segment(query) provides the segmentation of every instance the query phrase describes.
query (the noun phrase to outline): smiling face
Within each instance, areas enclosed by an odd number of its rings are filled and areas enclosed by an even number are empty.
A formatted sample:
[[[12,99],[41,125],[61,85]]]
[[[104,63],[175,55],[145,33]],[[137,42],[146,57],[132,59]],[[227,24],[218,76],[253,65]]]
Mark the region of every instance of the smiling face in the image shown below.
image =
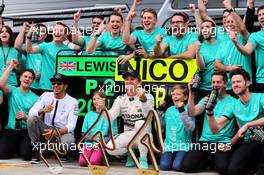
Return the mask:
[[[69,85],[62,83],[64,82],[58,81],[52,81],[51,84],[52,82],[52,86],[53,92],[54,94],[59,96],[60,95],[64,94],[68,86]]]
[[[225,26],[227,31],[236,31],[237,27],[236,28],[236,24],[232,16],[230,15],[229,14],[226,18],[225,22]]]
[[[92,26],[91,24],[92,31],[93,31],[98,28],[101,23],[103,20],[101,18],[95,17],[92,19]]]
[[[8,43],[10,38],[10,34],[7,28],[5,27],[4,27],[1,29],[0,38],[3,44],[4,43]]]
[[[56,24],[53,29],[53,35],[52,33],[53,39],[53,41],[63,41],[65,37],[66,33],[66,31],[65,26],[58,24]]]
[[[29,88],[31,85],[34,79],[34,77],[32,73],[28,71],[25,71],[20,77],[20,83],[21,81],[20,86],[24,88]]]
[[[262,10],[259,10],[258,15],[258,20],[262,28],[264,28],[264,9],[260,9]]]
[[[177,15],[175,16],[173,16],[171,20],[171,27],[173,31],[173,33],[177,36],[179,36],[185,33],[188,26],[188,21],[185,21],[183,17],[184,16]]]
[[[231,79],[232,83],[232,88],[235,94],[239,96],[240,95],[242,95],[246,93],[249,87],[250,83],[250,82],[245,80],[243,76],[238,74],[239,75],[233,75]]]
[[[123,22],[121,17],[116,15],[111,15],[109,21],[108,25],[109,27],[110,32],[114,34],[117,34],[121,32],[121,27],[122,29]]]
[[[131,76],[127,76],[125,79],[125,87],[128,93],[129,92],[136,92],[136,91],[138,87],[141,83],[141,82],[138,78]]]
[[[222,22],[225,29],[226,27],[226,21],[227,15],[228,17],[230,13],[228,12],[224,12],[223,15]]]
[[[157,21],[157,20],[154,14],[149,12],[144,12],[143,14],[142,12],[142,17],[141,21],[144,29],[145,31],[150,32],[155,28]]]

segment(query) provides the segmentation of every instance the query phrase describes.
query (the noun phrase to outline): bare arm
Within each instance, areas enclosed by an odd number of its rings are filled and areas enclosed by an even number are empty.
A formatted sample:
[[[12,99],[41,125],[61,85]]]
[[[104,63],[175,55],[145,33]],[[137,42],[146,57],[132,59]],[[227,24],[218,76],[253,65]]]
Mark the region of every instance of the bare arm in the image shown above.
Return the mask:
[[[131,25],[133,18],[136,14],[135,13],[136,7],[140,5],[142,2],[142,0],[134,0],[130,10],[125,21],[124,25],[124,29],[122,35],[122,43],[128,45],[135,44],[136,41],[135,41],[134,37],[131,36],[130,31]]]
[[[238,27],[239,31],[241,34],[244,40],[247,40],[248,38],[248,32],[244,23],[238,14],[234,11],[233,11],[229,14],[231,14]],[[224,0],[223,3],[226,9],[232,9],[231,0]]]
[[[30,29],[27,35],[26,40],[26,49],[27,53],[39,53],[40,51],[39,47],[37,46],[32,46],[32,43],[30,38],[32,33],[34,29],[34,28],[33,24],[32,24]]]
[[[0,78],[0,87],[6,95],[10,90],[8,86],[7,81],[9,77],[11,72],[13,69],[14,68],[18,65],[18,61],[16,60],[12,60],[14,61],[11,61],[9,66],[7,68],[3,73],[1,77]]]
[[[23,26],[16,39],[14,45],[15,48],[22,51],[26,51],[26,49],[27,48],[23,47],[23,43],[25,34],[29,29],[30,27],[29,23],[25,22],[23,25]]]
[[[215,134],[219,133],[229,122],[229,120],[225,117],[224,116],[220,117],[217,121],[214,117],[212,112],[212,115],[209,116],[207,113],[208,117],[208,123],[210,127],[212,133]]]
[[[254,50],[254,46],[253,44],[248,42],[245,46],[241,45],[238,41],[237,36],[235,33],[230,33],[229,38],[230,36],[230,38],[233,42],[236,47],[239,51],[240,52],[245,55],[250,55]]]
[[[99,38],[96,36],[95,36],[93,37],[92,38],[89,42],[87,47],[86,50],[88,54],[92,54],[96,49],[99,45],[99,43],[97,39]]]
[[[194,94],[191,90],[191,87],[193,83],[193,79],[189,82],[188,86],[189,90],[188,106],[188,114],[189,116],[194,117],[203,113],[204,109],[200,104],[195,105],[194,102]]]
[[[194,44],[190,44],[188,47],[188,50],[180,54],[175,55],[171,55],[170,58],[176,58],[176,59],[180,58],[185,59],[189,59],[189,60],[194,58],[195,56],[195,48]]]
[[[205,64],[203,59],[201,55],[200,54],[200,46],[201,44],[198,40],[195,44],[196,57],[196,61],[199,68],[200,71],[201,69],[201,71],[205,69]]]
[[[240,68],[241,68],[241,65],[225,65],[218,59],[216,59],[214,64],[214,68],[216,71],[229,72],[230,72],[235,69]]]
[[[167,45],[162,43],[162,37],[161,35],[157,35],[156,38],[156,44],[154,48],[154,53],[155,57],[159,57],[163,55],[167,49],[168,46]]]
[[[215,21],[211,18],[211,16],[210,18],[207,12],[206,6],[204,4],[202,0],[198,0],[198,7],[200,16],[202,21],[207,20]]]
[[[200,28],[201,26],[202,21],[201,17],[199,13],[196,9],[196,8],[195,4],[189,4],[189,8],[195,19],[196,27]]]
[[[84,44],[84,43],[83,39],[79,36],[78,23],[80,19],[81,13],[80,9],[79,11],[74,14],[73,21],[72,26],[73,24],[72,38],[72,42],[78,45],[83,46]]]

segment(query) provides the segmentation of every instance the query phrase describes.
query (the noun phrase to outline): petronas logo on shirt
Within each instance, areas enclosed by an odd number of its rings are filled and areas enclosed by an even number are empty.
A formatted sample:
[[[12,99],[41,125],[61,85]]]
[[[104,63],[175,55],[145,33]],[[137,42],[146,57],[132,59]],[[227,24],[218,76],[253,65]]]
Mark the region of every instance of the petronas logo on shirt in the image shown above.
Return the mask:
[[[63,71],[75,71],[75,63],[73,62],[64,61],[60,63],[60,70]]]

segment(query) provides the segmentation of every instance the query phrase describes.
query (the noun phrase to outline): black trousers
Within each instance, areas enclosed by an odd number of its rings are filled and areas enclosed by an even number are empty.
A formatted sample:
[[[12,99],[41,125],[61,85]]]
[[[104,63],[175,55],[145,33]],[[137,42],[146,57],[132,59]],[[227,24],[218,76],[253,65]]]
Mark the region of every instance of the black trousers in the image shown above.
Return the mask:
[[[239,144],[234,151],[233,155],[228,168],[228,173],[231,175],[236,175],[249,174],[247,173],[251,170],[256,170],[259,164],[259,162],[261,154],[261,143],[259,142],[245,142],[240,144]]]
[[[201,145],[201,149],[193,149],[187,153],[187,154],[183,162],[183,168],[184,172],[189,173],[194,173],[200,171],[202,171],[210,167],[214,168],[219,174],[227,174],[228,166],[230,162],[232,156],[233,150],[228,151],[224,152],[217,149],[218,147],[218,143],[202,142],[195,143]]]
[[[27,161],[31,160],[32,156],[32,147],[30,138],[29,138],[27,130],[4,130],[0,137],[0,159],[7,159],[11,158],[14,154],[19,154],[17,155]]]

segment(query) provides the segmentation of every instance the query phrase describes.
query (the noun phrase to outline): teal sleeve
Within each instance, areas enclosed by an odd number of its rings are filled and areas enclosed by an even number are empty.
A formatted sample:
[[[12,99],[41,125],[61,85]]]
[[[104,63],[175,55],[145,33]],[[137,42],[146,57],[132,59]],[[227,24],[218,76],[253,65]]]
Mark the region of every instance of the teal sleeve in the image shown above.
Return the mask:
[[[189,45],[194,44],[197,40],[198,42],[198,35],[194,33],[192,34],[191,35],[189,41],[188,45],[189,43]]]
[[[168,46],[169,44],[169,42],[170,36],[165,37],[162,41],[162,43]]]
[[[7,95],[8,97],[11,96],[12,92],[17,88],[8,84],[9,91]]]
[[[256,48],[257,44],[255,36],[255,33],[254,33],[252,34],[251,34],[248,40],[248,43],[252,43],[254,46],[254,50]]]
[[[36,45],[36,47],[39,47],[39,51],[42,52],[45,50],[46,43],[43,42],[43,43],[38,44],[40,45]]]
[[[198,104],[200,104],[204,109],[205,107],[205,106],[204,102],[206,98],[207,97],[205,97],[201,99]]]
[[[230,120],[234,118],[233,111],[234,106],[230,106],[232,105],[228,106],[224,109],[223,108],[223,112],[222,115],[226,117],[226,118]]]
[[[139,32],[137,29],[136,31],[132,32],[131,36],[137,41],[138,36]]]
[[[98,41],[99,44],[98,47],[101,46],[99,47],[103,47],[103,46],[105,39],[105,35],[107,33],[104,33],[104,34],[100,35],[97,41]]]

